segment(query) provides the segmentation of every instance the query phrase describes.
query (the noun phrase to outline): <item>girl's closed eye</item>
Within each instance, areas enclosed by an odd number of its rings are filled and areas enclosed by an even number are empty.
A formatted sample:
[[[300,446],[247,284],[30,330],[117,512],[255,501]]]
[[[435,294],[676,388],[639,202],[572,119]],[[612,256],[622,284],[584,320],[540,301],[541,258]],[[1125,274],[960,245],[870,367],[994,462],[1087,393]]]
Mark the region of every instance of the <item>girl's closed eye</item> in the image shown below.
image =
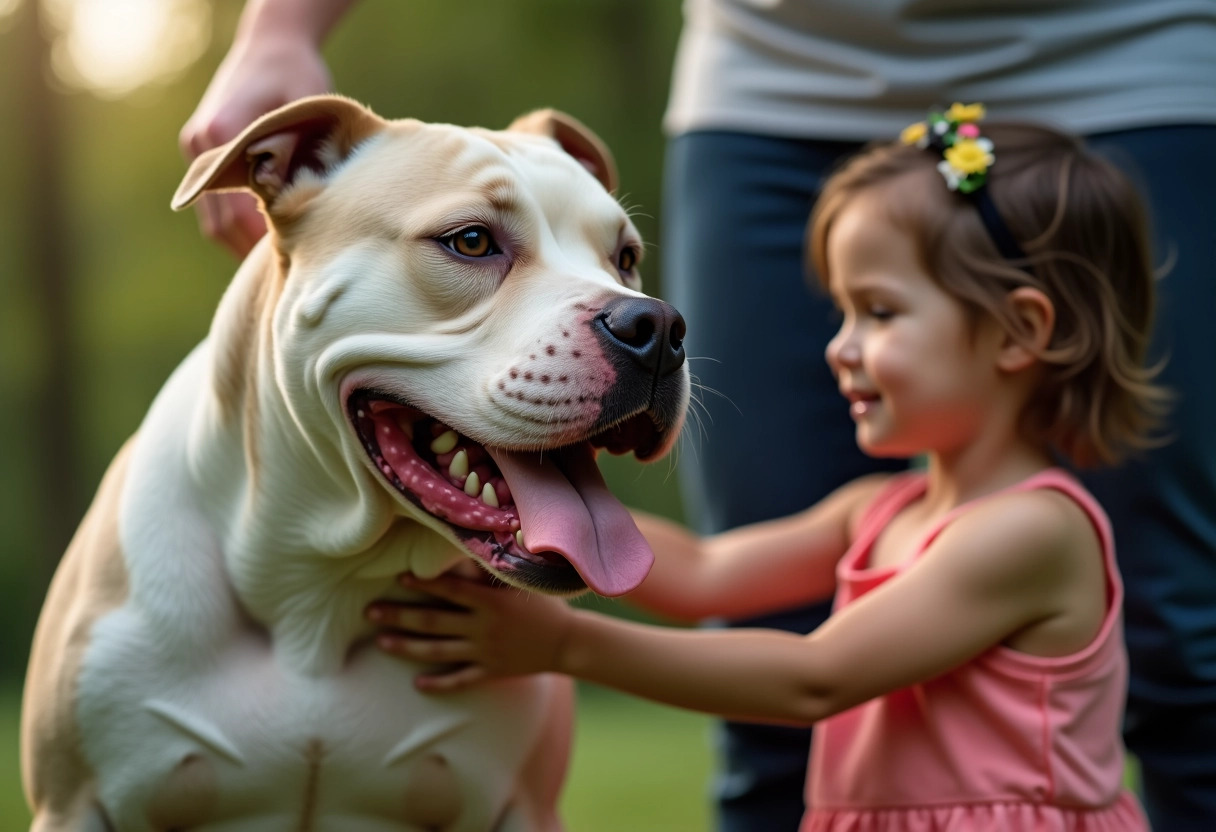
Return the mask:
[[[866,315],[880,321],[884,321],[894,317],[895,313],[894,307],[888,304],[874,302],[869,304],[865,307]]]

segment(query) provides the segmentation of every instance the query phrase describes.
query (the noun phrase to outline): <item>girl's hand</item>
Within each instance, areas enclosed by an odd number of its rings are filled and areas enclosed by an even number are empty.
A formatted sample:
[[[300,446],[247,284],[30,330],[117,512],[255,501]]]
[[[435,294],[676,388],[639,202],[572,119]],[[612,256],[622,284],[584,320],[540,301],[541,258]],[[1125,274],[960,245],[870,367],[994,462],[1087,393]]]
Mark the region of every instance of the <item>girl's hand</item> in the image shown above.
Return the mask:
[[[414,683],[421,690],[435,692],[455,691],[487,679],[557,670],[563,643],[576,615],[563,600],[502,586],[492,586],[449,575],[427,581],[403,574],[398,580],[404,587],[420,590],[457,605],[460,609],[438,609],[432,606],[397,602],[376,602],[367,609],[367,617],[382,629],[376,642],[388,653],[427,663],[462,665],[456,669],[418,675]]]

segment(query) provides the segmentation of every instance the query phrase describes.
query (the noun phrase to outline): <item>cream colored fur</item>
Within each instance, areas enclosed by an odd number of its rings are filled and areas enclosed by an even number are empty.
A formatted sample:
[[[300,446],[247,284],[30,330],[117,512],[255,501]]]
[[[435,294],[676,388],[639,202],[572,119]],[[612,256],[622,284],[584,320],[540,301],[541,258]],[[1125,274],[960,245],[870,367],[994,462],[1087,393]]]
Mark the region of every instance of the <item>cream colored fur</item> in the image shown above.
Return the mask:
[[[501,681],[448,698],[422,696],[411,686],[417,668],[375,650],[362,610],[374,598],[401,597],[392,577],[405,570],[429,577],[472,560],[448,528],[399,495],[377,472],[352,428],[344,398],[354,385],[373,383],[408,396],[412,404],[486,445],[543,450],[584,440],[596,430],[594,413],[577,404],[535,413],[495,385],[549,333],[587,326],[587,313],[615,297],[642,297],[635,277],[617,273],[610,258],[619,238],[637,233],[610,192],[615,176],[608,153],[584,127],[558,113],[536,113],[503,132],[383,120],[346,99],[322,96],[277,111],[192,166],[174,202],[180,208],[207,190],[251,187],[262,199],[273,230],[240,268],[219,307],[209,336],[170,377],[137,433],[115,460],[54,581],[38,628],[26,687],[22,751],[24,778],[37,832],[167,832],[171,830],[349,832],[557,830],[555,805],[569,755],[570,684],[550,676]],[[510,219],[528,245],[503,278],[447,259],[428,234],[492,208]],[[569,356],[559,366],[589,398],[605,394],[604,372]],[[687,370],[678,370],[680,416],[687,401]],[[659,454],[670,447],[680,426],[665,425]],[[311,167],[295,166],[306,144],[314,145]]]

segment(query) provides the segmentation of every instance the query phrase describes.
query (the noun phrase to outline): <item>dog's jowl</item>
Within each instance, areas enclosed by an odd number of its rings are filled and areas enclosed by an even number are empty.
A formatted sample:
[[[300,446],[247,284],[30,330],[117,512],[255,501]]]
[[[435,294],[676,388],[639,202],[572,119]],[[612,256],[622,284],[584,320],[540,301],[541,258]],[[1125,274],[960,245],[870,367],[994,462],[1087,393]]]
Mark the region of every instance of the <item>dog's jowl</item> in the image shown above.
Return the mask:
[[[346,98],[320,96],[283,107],[193,163],[172,203],[181,209],[209,191],[249,188],[259,197],[271,231],[236,272],[207,337],[172,375],[105,478],[53,582],[35,638],[23,713],[23,770],[37,832],[295,831],[322,832],[558,830],[555,805],[569,751],[570,685],[552,675],[499,681],[450,698],[426,697],[412,687],[417,668],[375,650],[362,611],[375,598],[404,597],[393,578],[406,570],[425,577],[460,568],[535,592],[620,595],[644,579],[653,555],[597,473],[598,449],[653,459],[669,451],[683,422],[689,387],[678,312],[640,292],[638,232],[613,196],[616,170],[602,142],[571,118],[552,111],[533,112],[503,132],[382,119]]]

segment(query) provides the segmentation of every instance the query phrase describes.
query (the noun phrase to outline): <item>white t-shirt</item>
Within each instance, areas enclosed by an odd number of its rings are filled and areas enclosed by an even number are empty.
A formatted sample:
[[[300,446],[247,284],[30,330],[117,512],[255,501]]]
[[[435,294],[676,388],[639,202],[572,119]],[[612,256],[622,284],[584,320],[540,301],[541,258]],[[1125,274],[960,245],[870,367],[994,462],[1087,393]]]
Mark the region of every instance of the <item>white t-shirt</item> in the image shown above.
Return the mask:
[[[684,4],[685,24],[678,50],[665,126],[669,135],[697,129],[727,129],[774,136],[861,140],[890,137],[934,107],[945,107],[954,101],[986,103],[991,118],[1030,119],[1085,133],[1163,124],[1216,123],[1216,0],[688,0]]]

